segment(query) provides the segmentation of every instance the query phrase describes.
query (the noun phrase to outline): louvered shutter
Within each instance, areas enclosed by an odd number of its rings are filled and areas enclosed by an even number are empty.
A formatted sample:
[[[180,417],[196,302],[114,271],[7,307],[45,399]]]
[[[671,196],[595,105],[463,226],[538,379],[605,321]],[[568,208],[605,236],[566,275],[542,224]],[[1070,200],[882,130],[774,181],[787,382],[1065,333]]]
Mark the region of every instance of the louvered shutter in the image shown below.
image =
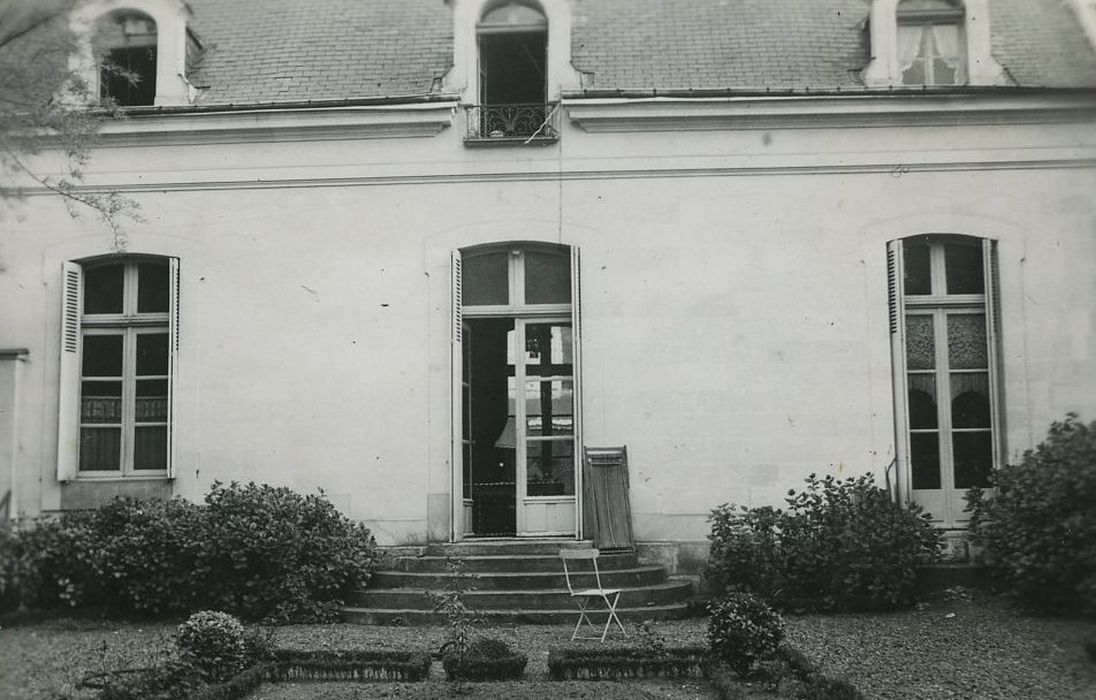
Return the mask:
[[[82,280],[82,267],[76,263],[66,261],[63,265],[62,292],[62,306],[59,387],[57,464],[57,478],[61,483],[75,478],[78,468],[79,446],[79,404],[81,365],[81,336],[80,329],[83,287]]]
[[[1004,466],[1007,456],[1004,434],[1004,395],[1001,368],[999,277],[996,240],[982,239],[982,256],[984,268],[985,300],[985,312],[987,336],[990,402],[991,408],[991,425],[993,436],[993,463],[995,467]]]
[[[176,437],[177,433],[176,424],[178,413],[177,387],[178,377],[179,353],[180,285],[179,258],[170,258],[169,263],[170,284],[169,305],[169,366],[167,431],[168,435],[168,478],[174,478],[176,474],[177,451],[176,446],[177,442]]]
[[[583,471],[584,467],[583,452],[582,407],[583,402],[581,348],[582,325],[581,284],[581,268],[580,251],[578,247],[571,247],[571,304],[572,340],[573,344],[572,355],[573,389],[573,426],[575,459],[574,464],[578,467],[575,471],[575,493],[577,498],[581,498],[583,493]],[[583,510],[581,503],[577,503],[575,508],[576,518],[576,537],[583,538]]]
[[[902,240],[895,240],[887,243],[888,304],[891,350],[895,440],[895,476],[896,492],[900,502],[912,498],[912,486],[909,459],[908,410],[908,395],[906,371],[903,257]]]
[[[461,539],[464,531],[463,482],[463,342],[462,287],[462,258],[459,250],[453,250],[451,254],[451,291],[450,295],[451,307],[450,332],[451,348],[451,467],[452,471],[451,488],[451,518],[452,528],[451,533],[453,540]]]

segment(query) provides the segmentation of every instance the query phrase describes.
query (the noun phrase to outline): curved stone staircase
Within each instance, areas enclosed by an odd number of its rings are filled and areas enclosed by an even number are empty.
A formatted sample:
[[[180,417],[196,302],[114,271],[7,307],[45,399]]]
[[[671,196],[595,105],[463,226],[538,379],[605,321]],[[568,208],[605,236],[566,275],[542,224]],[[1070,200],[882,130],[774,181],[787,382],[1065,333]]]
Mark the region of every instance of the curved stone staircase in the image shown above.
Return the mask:
[[[492,622],[551,623],[575,622],[578,611],[568,592],[558,551],[562,548],[590,548],[591,543],[571,540],[497,541],[475,540],[452,544],[429,545],[416,552],[395,557],[389,568],[375,572],[367,587],[356,592],[343,612],[345,621],[364,624],[430,624],[442,621],[434,612],[429,592],[441,593],[451,589],[458,574],[452,571],[452,562],[460,561],[459,572],[468,577],[463,602],[481,617]],[[690,581],[669,579],[662,567],[640,564],[634,551],[602,553],[598,561],[603,587],[623,589],[617,611],[624,620],[669,619],[684,617],[692,588]],[[585,562],[574,562],[582,573],[577,576],[571,563],[573,585],[595,586],[592,566]]]

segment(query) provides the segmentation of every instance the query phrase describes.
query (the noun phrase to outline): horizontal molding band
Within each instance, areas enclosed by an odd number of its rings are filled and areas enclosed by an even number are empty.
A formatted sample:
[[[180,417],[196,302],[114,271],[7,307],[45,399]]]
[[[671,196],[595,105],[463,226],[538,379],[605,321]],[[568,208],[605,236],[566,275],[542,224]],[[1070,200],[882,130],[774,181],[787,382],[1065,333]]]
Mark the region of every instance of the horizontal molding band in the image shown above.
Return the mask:
[[[1015,170],[1096,169],[1096,158],[1019,160],[952,162],[846,164],[789,166],[773,166],[598,170],[440,174],[314,178],[296,178],[105,185],[81,185],[71,188],[74,193],[86,194],[238,190],[389,186],[480,183],[493,182],[539,182],[642,179],[666,179],[708,177],[744,177],[843,174],[888,174],[896,178],[916,173]],[[52,191],[38,187],[18,187],[14,188],[0,188],[0,192],[16,196],[58,196]]]

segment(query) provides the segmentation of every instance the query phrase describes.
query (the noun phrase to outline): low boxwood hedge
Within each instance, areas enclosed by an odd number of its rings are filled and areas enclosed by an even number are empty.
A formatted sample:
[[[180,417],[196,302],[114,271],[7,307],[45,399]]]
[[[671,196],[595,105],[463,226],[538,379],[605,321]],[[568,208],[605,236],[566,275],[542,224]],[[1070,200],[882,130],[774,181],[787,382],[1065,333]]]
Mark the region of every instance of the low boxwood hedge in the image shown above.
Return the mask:
[[[425,680],[429,674],[431,659],[426,653],[413,651],[387,650],[308,650],[281,648],[273,651],[273,660],[267,664],[266,680],[278,682],[288,681],[314,680],[319,681],[366,680],[415,682]]]
[[[516,680],[522,677],[529,658],[523,654],[511,652],[509,655],[492,658],[480,658],[467,655],[463,657],[455,653],[447,654],[443,657],[442,662],[448,680],[473,682],[488,681]]]
[[[654,677],[674,678],[704,675],[709,656],[707,648],[702,646],[666,646],[656,651],[638,647],[574,648],[566,647],[553,647],[549,649],[548,668],[550,676],[555,680],[618,680],[631,678]]]

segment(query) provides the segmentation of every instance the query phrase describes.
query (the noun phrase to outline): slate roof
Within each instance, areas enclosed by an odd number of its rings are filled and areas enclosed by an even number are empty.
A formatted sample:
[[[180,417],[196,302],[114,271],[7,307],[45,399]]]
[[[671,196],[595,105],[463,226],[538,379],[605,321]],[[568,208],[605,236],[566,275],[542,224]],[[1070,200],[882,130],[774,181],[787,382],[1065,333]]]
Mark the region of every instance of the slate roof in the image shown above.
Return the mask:
[[[870,59],[866,22],[870,0],[571,0],[574,24],[572,39],[572,65],[584,74],[584,87],[600,90],[760,89],[821,91],[862,87],[860,72]],[[204,0],[188,0],[195,14],[191,24],[207,48],[190,80],[202,89],[200,104],[209,105],[423,96],[442,92],[442,79],[452,65],[453,8],[446,0]],[[1096,54],[1065,0],[990,0],[994,55],[1015,85],[1026,87],[1096,87]]]

